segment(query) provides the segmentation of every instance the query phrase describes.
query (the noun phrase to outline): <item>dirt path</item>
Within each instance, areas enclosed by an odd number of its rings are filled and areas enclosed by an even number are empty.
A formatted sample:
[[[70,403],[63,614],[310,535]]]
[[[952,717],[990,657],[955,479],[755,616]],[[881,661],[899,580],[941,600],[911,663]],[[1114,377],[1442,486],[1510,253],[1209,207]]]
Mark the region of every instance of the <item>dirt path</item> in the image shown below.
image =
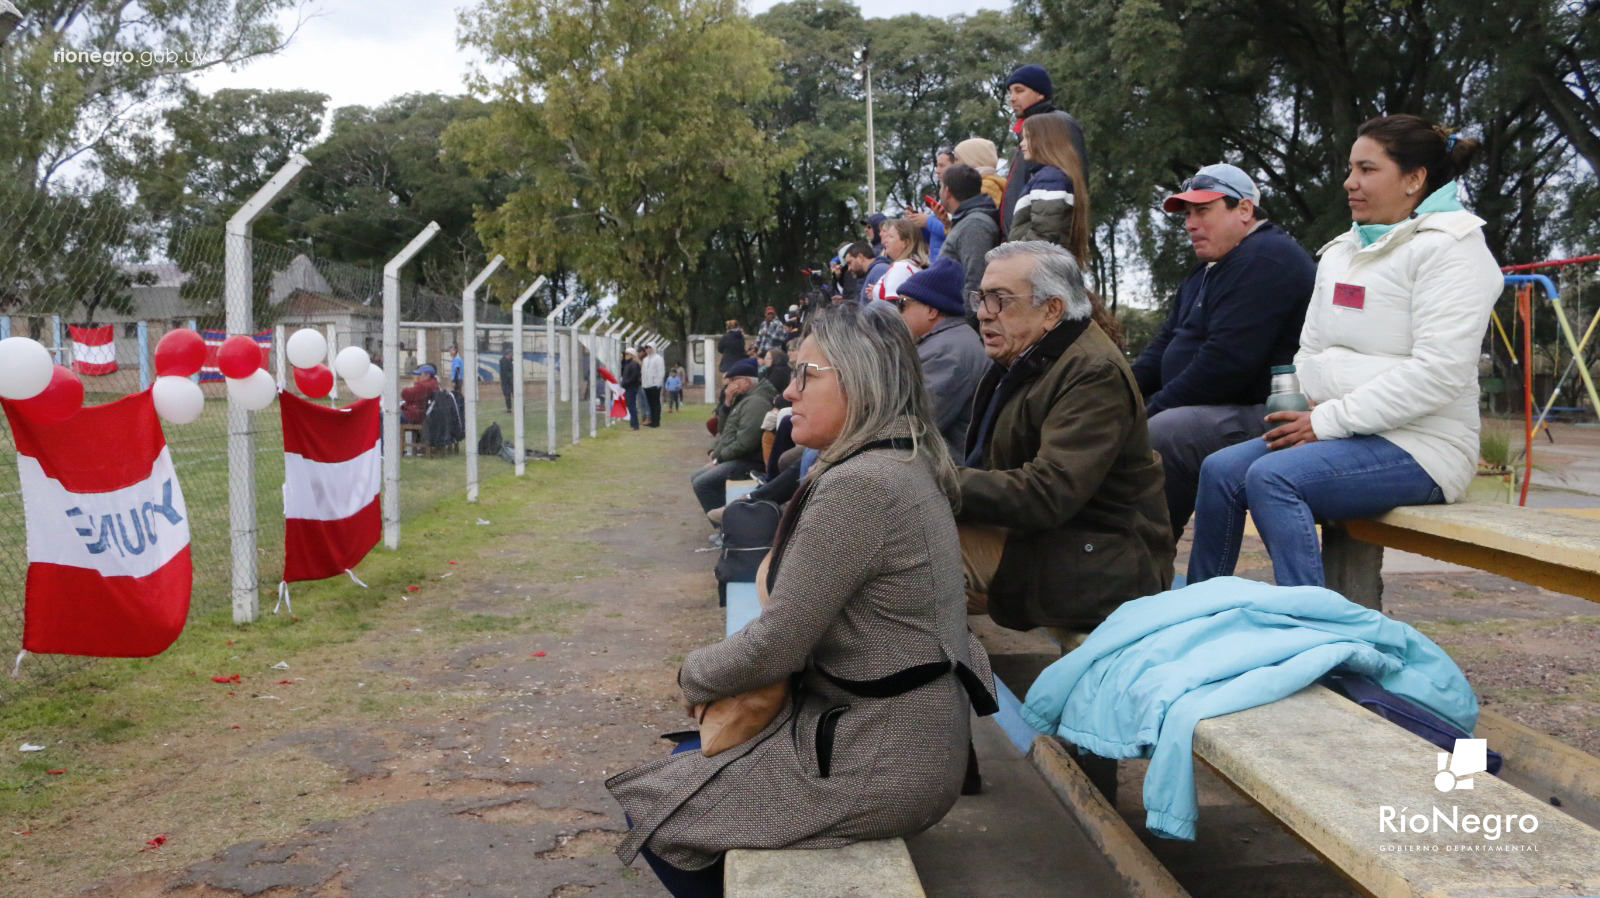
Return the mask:
[[[252,895],[280,898],[455,896],[527,898],[661,894],[649,872],[624,868],[611,853],[625,824],[600,783],[607,776],[667,751],[656,734],[683,726],[673,677],[684,652],[721,635],[708,554],[693,551],[708,544],[685,475],[702,451],[705,432],[694,422],[673,418],[666,428],[612,436],[653,445],[617,484],[594,490],[585,528],[566,541],[534,541],[518,527],[487,528],[477,559],[457,559],[455,584],[438,593],[430,613],[420,600],[385,609],[374,633],[406,633],[442,611],[474,632],[445,646],[390,635],[350,654],[342,668],[336,659],[292,659],[290,669],[315,667],[323,682],[354,679],[366,703],[351,714],[326,716],[303,728],[286,716],[259,739],[187,758],[194,764],[302,771],[318,783],[277,782],[320,810],[313,820],[260,819],[261,837],[242,840],[199,862],[108,879],[80,894],[107,897]],[[194,805],[191,826],[205,828],[208,809]],[[186,781],[210,782],[208,770],[196,769]],[[191,837],[175,824],[170,845]],[[575,547],[585,573],[573,573]],[[278,813],[295,814],[295,801]],[[542,501],[532,490],[524,502]]]

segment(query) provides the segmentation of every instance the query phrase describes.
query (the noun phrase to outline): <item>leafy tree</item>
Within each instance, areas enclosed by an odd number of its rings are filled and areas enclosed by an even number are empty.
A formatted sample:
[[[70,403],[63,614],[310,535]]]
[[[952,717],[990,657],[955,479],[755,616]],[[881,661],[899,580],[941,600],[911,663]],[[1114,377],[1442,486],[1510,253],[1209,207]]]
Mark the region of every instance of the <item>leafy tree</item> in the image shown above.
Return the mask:
[[[320,257],[375,267],[383,265],[432,220],[442,228],[414,262],[422,283],[442,293],[455,294],[485,263],[486,251],[474,227],[474,208],[493,209],[504,201],[510,179],[495,174],[473,175],[461,154],[440,151],[443,133],[453,124],[486,117],[489,106],[471,97],[412,93],[374,108],[355,106],[336,109],[328,138],[306,153],[312,164],[281,209],[291,221],[290,230],[306,239]]]
[[[508,72],[501,81],[479,77],[474,89],[493,98],[489,116],[457,123],[446,132],[445,148],[465,159],[478,176],[513,176],[518,182],[502,204],[479,213],[478,230],[488,248],[530,272],[567,266],[591,286],[616,289],[622,315],[661,322],[681,336],[692,328],[690,286],[713,249],[712,235],[732,222],[753,230],[771,213],[775,176],[795,157],[795,146],[759,129],[753,113],[779,91],[773,68],[778,45],[753,27],[734,0],[597,0],[580,7],[554,0],[486,0],[462,16],[465,41]]]

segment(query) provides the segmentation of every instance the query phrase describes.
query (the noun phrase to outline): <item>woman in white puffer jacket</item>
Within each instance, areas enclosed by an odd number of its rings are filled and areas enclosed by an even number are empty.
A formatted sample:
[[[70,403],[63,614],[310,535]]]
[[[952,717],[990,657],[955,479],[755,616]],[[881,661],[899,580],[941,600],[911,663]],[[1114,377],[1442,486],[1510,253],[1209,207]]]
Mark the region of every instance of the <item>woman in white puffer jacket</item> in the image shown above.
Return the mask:
[[[1478,458],[1478,365],[1482,338],[1504,281],[1481,233],[1483,221],[1460,207],[1456,180],[1480,145],[1409,114],[1375,118],[1362,125],[1350,152],[1350,173],[1345,182],[1354,225],[1324,247],[1295,362],[1312,411],[1273,413],[1265,437],[1219,451],[1206,459],[1201,470],[1189,583],[1233,573],[1247,508],[1268,548],[1278,585],[1323,585],[1316,521],[1369,517],[1399,506],[1457,501],[1464,496]]]

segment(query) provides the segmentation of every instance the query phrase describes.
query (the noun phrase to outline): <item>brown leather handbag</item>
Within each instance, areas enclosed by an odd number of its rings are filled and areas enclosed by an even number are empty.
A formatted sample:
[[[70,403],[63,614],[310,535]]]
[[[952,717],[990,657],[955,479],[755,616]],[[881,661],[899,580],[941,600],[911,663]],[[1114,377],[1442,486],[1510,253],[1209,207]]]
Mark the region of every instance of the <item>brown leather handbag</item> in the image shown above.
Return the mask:
[[[783,708],[788,698],[789,681],[786,679],[743,693],[714,701],[702,707],[699,718],[702,755],[709,757],[748,741],[767,727]],[[757,569],[756,580],[759,601],[764,610],[769,597],[768,570],[772,557],[770,552]]]

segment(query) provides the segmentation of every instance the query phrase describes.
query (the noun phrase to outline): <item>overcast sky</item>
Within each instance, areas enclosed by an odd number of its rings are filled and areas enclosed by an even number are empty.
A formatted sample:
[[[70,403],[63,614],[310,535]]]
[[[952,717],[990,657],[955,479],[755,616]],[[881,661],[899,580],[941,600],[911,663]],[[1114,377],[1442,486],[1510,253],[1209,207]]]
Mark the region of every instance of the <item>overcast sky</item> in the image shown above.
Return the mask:
[[[416,0],[374,3],[369,0],[313,0],[310,18],[301,25],[298,35],[284,52],[255,62],[236,72],[213,71],[194,79],[198,89],[208,93],[224,87],[315,90],[331,95],[330,108],[355,104],[372,106],[398,95],[413,92],[464,93],[463,78],[472,65],[473,55],[456,47],[456,9],[471,4]],[[889,17],[914,12],[941,17],[1009,6],[1009,0],[868,0],[860,4],[869,17]],[[777,0],[747,0],[753,14],[775,6]],[[286,14],[281,21],[285,30],[293,26],[297,15]]]

